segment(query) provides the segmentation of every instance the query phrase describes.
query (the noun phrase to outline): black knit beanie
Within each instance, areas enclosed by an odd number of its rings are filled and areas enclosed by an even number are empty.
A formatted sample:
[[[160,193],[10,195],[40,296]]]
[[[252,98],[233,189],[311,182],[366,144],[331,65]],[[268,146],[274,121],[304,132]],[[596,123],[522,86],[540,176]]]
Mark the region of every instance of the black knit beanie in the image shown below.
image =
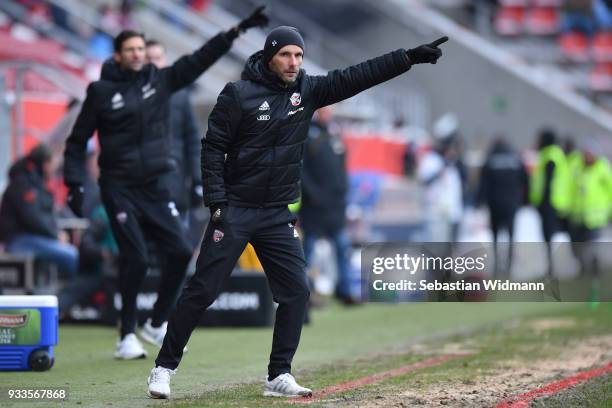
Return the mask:
[[[279,50],[288,45],[295,45],[301,48],[304,53],[304,42],[302,37],[296,28],[288,26],[279,26],[271,31],[268,35],[265,42],[263,53],[264,63],[268,63]]]

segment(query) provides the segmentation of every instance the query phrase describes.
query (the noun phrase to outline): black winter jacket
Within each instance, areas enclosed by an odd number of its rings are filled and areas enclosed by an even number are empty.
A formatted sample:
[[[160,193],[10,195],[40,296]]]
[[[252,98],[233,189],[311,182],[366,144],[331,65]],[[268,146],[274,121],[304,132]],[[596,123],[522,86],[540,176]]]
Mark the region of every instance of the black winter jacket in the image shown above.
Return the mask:
[[[287,87],[262,62],[262,51],[255,53],[247,62],[240,81],[227,84],[221,93],[209,117],[207,134],[202,141],[202,169],[205,202],[207,206],[224,203],[241,207],[265,207],[282,206],[297,201],[300,191],[300,177],[303,147],[313,113],[318,108],[338,102],[401,74],[409,69],[411,65],[405,50],[401,49],[342,70],[330,71],[326,76],[310,76],[301,70],[296,81]]]
[[[521,156],[504,143],[499,143],[492,148],[481,171],[480,183],[477,200],[480,203],[486,203],[493,214],[502,217],[513,215],[519,207],[526,204],[528,187],[528,176],[524,165]]]
[[[191,203],[193,187],[202,184],[200,160],[201,154],[201,135],[195,114],[191,105],[189,89],[185,88],[172,95],[170,102],[170,114],[171,152],[172,157],[177,164],[176,170],[168,174],[165,184],[169,188],[171,196],[180,212],[188,210],[192,204],[201,205],[201,198],[195,203]]]
[[[56,239],[58,231],[53,210],[53,195],[47,190],[43,178],[32,161],[21,159],[12,166],[9,172],[9,184],[3,195],[0,207],[0,242],[8,243],[18,235],[23,234],[34,234]]]
[[[171,133],[169,129],[169,102],[171,94],[192,83],[207,69],[229,50],[233,39],[225,33],[220,33],[192,54],[181,57],[173,65],[160,69],[149,63],[139,72],[123,70],[111,59],[104,64],[100,80],[90,84],[80,113],[66,144],[64,163],[64,182],[68,185],[78,185],[83,184],[85,156],[87,142],[97,128],[101,152],[99,159],[101,181],[125,185],[144,184],[177,167],[171,153]]]
[[[345,150],[339,135],[331,134],[327,126],[313,122],[310,128],[307,140],[305,144],[302,177],[302,201],[300,209],[301,224],[305,232],[328,236],[332,236],[341,231],[345,224],[346,195],[348,190],[348,178],[345,160]]]

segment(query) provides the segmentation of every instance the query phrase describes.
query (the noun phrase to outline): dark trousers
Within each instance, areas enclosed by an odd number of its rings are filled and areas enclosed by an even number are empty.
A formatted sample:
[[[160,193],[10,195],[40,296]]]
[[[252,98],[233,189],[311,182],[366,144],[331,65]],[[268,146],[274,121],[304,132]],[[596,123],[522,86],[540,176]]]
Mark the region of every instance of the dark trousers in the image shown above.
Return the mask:
[[[490,206],[490,224],[493,236],[493,242],[495,254],[494,276],[509,275],[512,266],[513,252],[514,226],[514,222],[517,209],[512,207],[498,208]],[[499,249],[498,240],[499,234],[502,230],[506,230],[509,236],[507,248],[507,256],[505,265],[501,265],[500,247]],[[504,244],[502,247],[506,247]]]
[[[270,378],[291,371],[291,363],[299,342],[309,293],[305,270],[305,262],[301,243],[294,226],[295,218],[286,207],[262,208],[245,208],[229,206],[224,219],[221,223],[210,223],[207,227],[196,266],[196,271],[183,290],[168,324],[168,330],[155,365],[173,369],[177,367],[182,357],[183,349],[206,308],[213,303],[219,293],[223,283],[229,276],[248,241],[252,244],[264,268],[274,299],[278,304],[276,315],[268,373]]]
[[[151,262],[147,243],[152,241],[155,245],[159,258],[163,258],[162,273],[158,290],[158,297],[153,308],[152,323],[156,326],[167,320],[171,310],[175,303],[179,291],[183,284],[187,267],[192,255],[192,249],[186,238],[186,233],[177,210],[166,189],[155,183],[147,185],[132,187],[101,185],[102,199],[110,220],[113,233],[119,247],[119,289],[122,301],[121,318],[121,337],[134,332],[137,322],[136,298]]]
[[[541,217],[542,229],[547,251],[548,267],[547,275],[550,277],[554,276],[553,265],[552,246],[551,241],[554,234],[562,230],[562,222],[557,212],[549,203],[545,202],[538,207],[538,211]]]

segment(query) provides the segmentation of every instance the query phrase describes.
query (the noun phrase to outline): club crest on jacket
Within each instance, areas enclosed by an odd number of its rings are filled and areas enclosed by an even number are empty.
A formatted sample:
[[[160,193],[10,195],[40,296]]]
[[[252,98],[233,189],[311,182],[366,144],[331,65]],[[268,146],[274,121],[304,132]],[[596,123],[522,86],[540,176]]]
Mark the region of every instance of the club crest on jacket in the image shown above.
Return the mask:
[[[296,92],[297,93],[293,93],[290,98],[290,101],[293,106],[297,106],[300,105],[301,101],[301,94]]]
[[[224,236],[224,234],[221,230],[215,229],[213,233],[213,238],[214,242],[218,242],[222,240]]]

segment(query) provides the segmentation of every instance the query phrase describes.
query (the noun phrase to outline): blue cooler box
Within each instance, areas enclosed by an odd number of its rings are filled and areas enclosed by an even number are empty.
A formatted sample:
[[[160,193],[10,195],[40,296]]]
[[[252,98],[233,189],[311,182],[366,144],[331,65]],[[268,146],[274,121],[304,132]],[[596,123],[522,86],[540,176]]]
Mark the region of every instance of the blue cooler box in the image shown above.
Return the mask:
[[[21,370],[45,371],[51,368],[54,362],[54,355],[53,348],[58,342],[58,301],[56,296],[0,296],[0,371]]]

